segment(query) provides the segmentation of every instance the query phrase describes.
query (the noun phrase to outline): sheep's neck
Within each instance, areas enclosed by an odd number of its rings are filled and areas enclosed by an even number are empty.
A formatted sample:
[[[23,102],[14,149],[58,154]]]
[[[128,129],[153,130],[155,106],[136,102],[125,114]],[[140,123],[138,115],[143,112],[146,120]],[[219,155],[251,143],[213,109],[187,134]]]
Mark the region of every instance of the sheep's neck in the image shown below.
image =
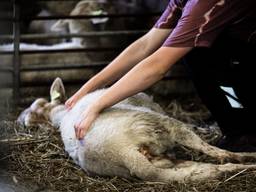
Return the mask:
[[[62,120],[62,119],[68,111],[64,105],[60,105],[56,107],[51,110],[50,115],[50,120],[53,125],[53,126],[58,127],[59,127]]]

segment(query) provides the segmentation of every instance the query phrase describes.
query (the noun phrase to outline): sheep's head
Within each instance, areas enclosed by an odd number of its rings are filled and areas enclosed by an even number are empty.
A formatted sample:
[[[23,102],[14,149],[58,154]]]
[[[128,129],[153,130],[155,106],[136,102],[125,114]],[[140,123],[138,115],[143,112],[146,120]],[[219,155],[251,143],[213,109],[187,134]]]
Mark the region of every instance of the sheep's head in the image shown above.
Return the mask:
[[[50,120],[50,112],[56,107],[64,103],[65,99],[65,91],[64,86],[61,79],[60,78],[56,78],[51,87],[50,92],[51,101],[49,101],[43,98],[39,98],[34,101],[31,105],[31,106],[24,110],[19,116],[17,120],[18,123],[27,126],[32,126],[44,123],[48,123]]]
[[[62,31],[68,28],[70,33],[77,33],[87,31],[93,31],[96,29],[100,28],[100,29],[104,28],[106,23],[107,23],[108,19],[107,17],[99,17],[101,18],[83,19],[78,19],[74,20],[70,19],[60,20],[55,23],[51,28],[52,31]],[[84,15],[106,15],[110,13],[114,13],[115,12],[114,7],[112,4],[105,2],[107,1],[97,0],[84,0],[79,2],[71,12],[70,14],[71,16]]]

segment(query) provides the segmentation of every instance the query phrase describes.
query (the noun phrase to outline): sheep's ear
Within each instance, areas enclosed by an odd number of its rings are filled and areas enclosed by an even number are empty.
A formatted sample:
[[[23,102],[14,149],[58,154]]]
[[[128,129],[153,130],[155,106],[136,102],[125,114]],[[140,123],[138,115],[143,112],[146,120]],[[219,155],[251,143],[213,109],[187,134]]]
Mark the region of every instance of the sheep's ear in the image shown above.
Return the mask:
[[[65,90],[62,80],[60,78],[56,78],[52,84],[51,87],[50,92],[51,102],[56,101],[61,102],[59,103],[64,103],[64,102],[66,99]]]
[[[51,31],[59,32],[62,31],[67,31],[68,27],[68,20],[59,20],[51,26]]]

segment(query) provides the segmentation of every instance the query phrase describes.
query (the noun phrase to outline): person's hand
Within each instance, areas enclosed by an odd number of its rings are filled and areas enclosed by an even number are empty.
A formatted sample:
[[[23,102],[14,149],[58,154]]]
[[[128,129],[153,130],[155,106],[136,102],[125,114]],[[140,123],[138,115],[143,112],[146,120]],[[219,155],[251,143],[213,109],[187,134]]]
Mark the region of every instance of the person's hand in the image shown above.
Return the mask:
[[[82,96],[78,91],[77,93],[76,93],[65,102],[65,105],[68,110],[71,110],[78,101],[79,101]]]
[[[82,115],[82,120],[80,122],[76,123],[74,127],[75,129],[76,138],[79,140],[83,139],[85,135],[91,126],[92,124],[98,116],[100,112],[100,111],[96,106],[92,105],[88,107],[87,110],[84,111]]]

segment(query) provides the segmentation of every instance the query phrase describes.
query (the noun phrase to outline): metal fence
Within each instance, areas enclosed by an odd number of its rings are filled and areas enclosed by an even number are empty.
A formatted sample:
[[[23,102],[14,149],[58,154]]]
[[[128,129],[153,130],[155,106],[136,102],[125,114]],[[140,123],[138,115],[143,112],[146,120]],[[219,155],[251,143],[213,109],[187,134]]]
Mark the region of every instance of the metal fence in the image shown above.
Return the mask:
[[[60,66],[39,66],[23,67],[21,61],[21,56],[26,54],[47,53],[47,54],[54,53],[77,52],[90,52],[121,51],[123,47],[103,47],[80,48],[48,50],[20,50],[20,44],[23,40],[44,39],[53,39],[68,38],[81,37],[79,38],[88,37],[93,37],[133,35],[142,36],[147,30],[136,30],[114,31],[109,31],[89,32],[77,34],[21,34],[20,25],[21,21],[32,20],[43,20],[66,19],[83,19],[100,18],[104,17],[112,18],[147,17],[156,17],[160,15],[160,13],[134,14],[119,14],[85,15],[78,15],[72,16],[68,15],[48,16],[22,16],[20,7],[21,3],[25,3],[29,4],[28,0],[23,1],[19,0],[7,0],[5,1],[11,1],[13,8],[13,16],[8,16],[0,15],[0,20],[4,21],[8,21],[13,23],[13,35],[4,35],[0,36],[0,40],[8,40],[13,42],[14,46],[13,51],[4,51],[0,52],[1,55],[6,54],[13,55],[13,63],[11,67],[4,67],[0,66],[0,70],[3,71],[12,73],[13,79],[13,91],[14,101],[18,101],[20,94],[20,88],[23,86],[20,78],[21,72],[26,71],[35,71],[50,70],[67,69],[90,68],[102,68],[108,64],[103,61],[95,64],[86,65],[82,64],[78,65]],[[39,1],[72,1],[70,0],[36,0]],[[184,77],[171,77],[174,78],[186,78]]]

